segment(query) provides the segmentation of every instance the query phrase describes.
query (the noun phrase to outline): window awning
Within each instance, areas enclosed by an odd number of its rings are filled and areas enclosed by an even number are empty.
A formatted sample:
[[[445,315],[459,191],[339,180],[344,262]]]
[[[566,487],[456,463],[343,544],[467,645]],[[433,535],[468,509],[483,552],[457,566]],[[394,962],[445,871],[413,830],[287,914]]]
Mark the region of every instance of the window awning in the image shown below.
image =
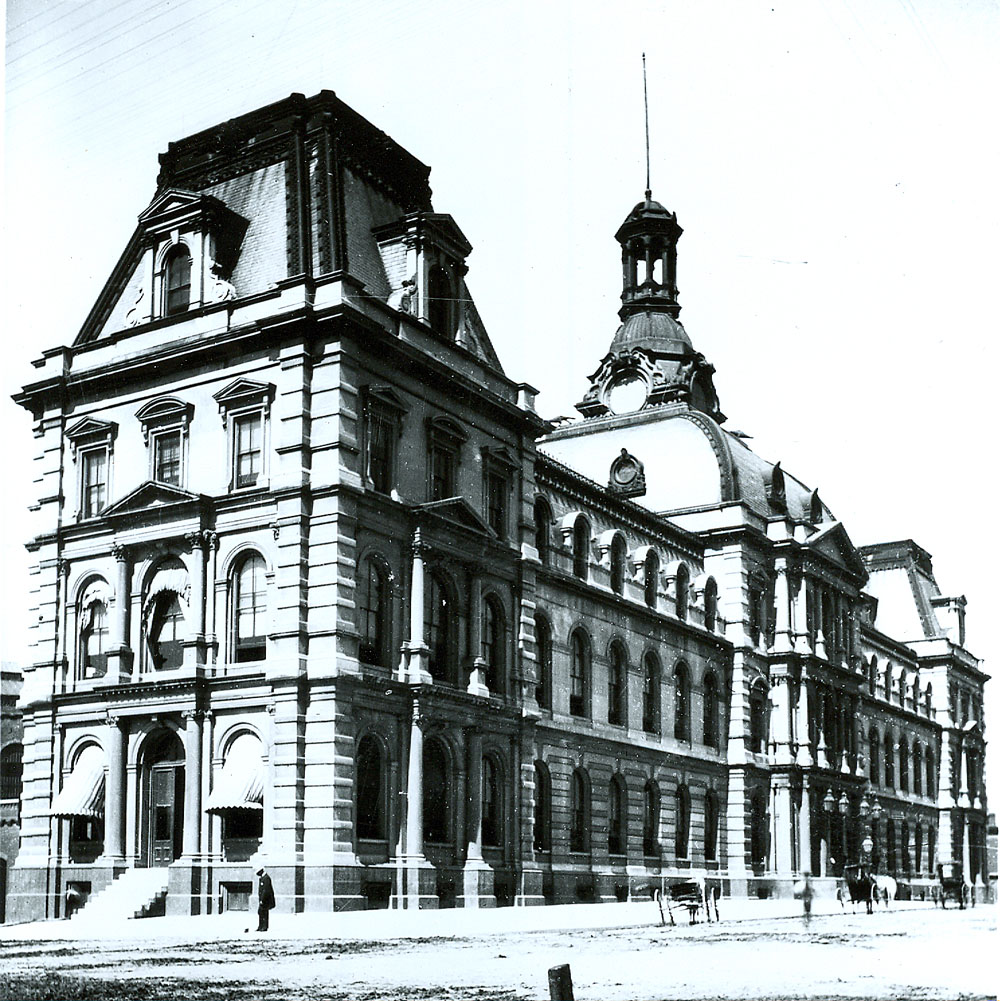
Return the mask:
[[[104,799],[105,785],[104,752],[96,746],[90,746],[82,752],[69,776],[65,779],[62,790],[57,794],[48,813],[54,816],[100,818],[104,816]]]
[[[264,770],[260,740],[252,734],[244,734],[237,738],[230,747],[222,770],[214,784],[205,809],[211,812],[229,809],[263,809]]]

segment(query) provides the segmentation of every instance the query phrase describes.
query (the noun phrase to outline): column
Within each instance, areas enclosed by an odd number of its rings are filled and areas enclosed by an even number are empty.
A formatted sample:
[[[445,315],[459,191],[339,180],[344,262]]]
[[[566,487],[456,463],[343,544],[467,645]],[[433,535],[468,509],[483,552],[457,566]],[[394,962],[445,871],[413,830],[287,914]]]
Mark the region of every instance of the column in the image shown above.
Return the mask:
[[[411,718],[407,783],[406,856],[410,859],[423,858],[423,732],[421,726],[422,721],[418,704],[414,700]]]
[[[128,551],[125,546],[115,543],[111,548],[116,561],[117,574],[114,613],[111,623],[111,631],[105,683],[116,684],[129,678],[132,668],[132,654],[128,640],[128,612],[131,601],[130,586],[130,563]]]
[[[407,667],[405,680],[412,684],[430,683],[432,679],[428,669],[428,651],[424,636],[424,573],[423,548],[420,529],[415,530],[412,546],[412,554],[409,639],[406,645]]]
[[[477,728],[471,727],[466,730],[466,740],[467,756],[466,760],[467,784],[466,829],[467,843],[466,858],[467,862],[482,860],[482,732]]]
[[[790,599],[787,572],[787,561],[781,557],[775,561],[776,576],[775,581],[775,635],[773,650],[779,653],[791,652],[793,648],[793,641],[790,613]]]
[[[801,803],[799,813],[799,866],[801,872],[811,872],[812,862],[811,835],[811,813],[810,790],[808,777],[804,777],[801,795]]]
[[[468,688],[469,695],[488,696],[489,690],[486,684],[485,673],[486,664],[482,656],[482,581],[480,575],[474,574],[470,576],[469,627],[469,639],[471,666]]]
[[[809,729],[809,710],[808,687],[806,679],[802,678],[799,683],[798,700],[796,707],[796,715],[798,747],[796,757],[796,764],[802,767],[809,767],[813,766],[813,760]]]
[[[57,562],[59,586],[59,607],[60,611],[57,621],[57,654],[59,678],[60,683],[56,690],[65,691],[67,687],[68,647],[68,632],[70,621],[68,602],[68,578],[70,570],[70,562],[60,557]]]
[[[184,743],[185,747],[185,793],[183,839],[183,855],[192,860],[201,854],[202,757],[202,723],[204,716],[203,712],[195,710],[183,712],[182,716],[186,723]]]
[[[124,864],[124,843],[125,732],[120,718],[109,714],[107,718],[107,750],[108,768],[105,787],[105,834],[104,861],[111,864]]]
[[[804,654],[811,653],[808,623],[808,591],[806,575],[803,569],[796,598],[793,606],[795,634],[795,651]]]
[[[789,684],[789,679],[785,677],[777,677],[772,686],[770,697],[772,706],[771,717],[771,729],[774,746],[775,762],[780,765],[792,764],[790,725],[791,716]]]
[[[969,790],[969,779],[968,756],[967,750],[963,743],[959,746],[960,776],[960,785],[957,804],[960,808],[969,809],[971,805]]]
[[[217,533],[213,531],[207,531],[202,534],[207,548],[206,615],[205,631],[207,640],[213,644],[216,639],[216,623],[215,586],[217,570],[217,556],[219,545],[219,541]]]
[[[816,700],[817,736],[817,765],[821,768],[829,768],[830,764],[827,755],[827,746],[825,734],[826,728],[826,708],[827,694],[823,685],[816,685],[815,690]]]

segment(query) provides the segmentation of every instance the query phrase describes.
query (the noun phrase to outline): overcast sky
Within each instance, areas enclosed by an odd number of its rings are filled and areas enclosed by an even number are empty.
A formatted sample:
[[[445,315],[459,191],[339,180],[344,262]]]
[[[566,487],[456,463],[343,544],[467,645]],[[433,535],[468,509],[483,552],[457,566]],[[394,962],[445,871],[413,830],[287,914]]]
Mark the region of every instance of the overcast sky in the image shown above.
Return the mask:
[[[828,0],[624,3],[333,2],[230,0],[59,2],[7,0],[4,362],[0,377],[4,587],[0,647],[4,659],[23,660],[25,609],[24,509],[30,498],[31,421],[8,397],[33,376],[29,362],[45,348],[72,341],[154,190],[158,154],[177,139],[290,94],[330,89],[431,167],[436,210],[452,213],[473,244],[468,282],[508,375],[538,386],[543,415],[571,414],[616,329],[621,260],[612,234],[645,188],[641,53],[648,59],[653,192],[686,228],[678,249],[682,319],[696,347],[716,365],[721,406],[758,452],[817,488],[857,544],[911,536],[933,554],[940,587],[969,597],[969,644],[990,670],[997,654],[996,446],[987,432],[995,393],[1000,211],[997,112],[1000,7],[995,0]]]

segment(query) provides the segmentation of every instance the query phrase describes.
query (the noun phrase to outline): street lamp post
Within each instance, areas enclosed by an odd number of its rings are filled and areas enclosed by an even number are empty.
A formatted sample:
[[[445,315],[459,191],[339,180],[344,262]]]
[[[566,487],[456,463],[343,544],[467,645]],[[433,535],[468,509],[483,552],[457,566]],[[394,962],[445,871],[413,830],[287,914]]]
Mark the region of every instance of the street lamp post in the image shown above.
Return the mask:
[[[847,833],[848,816],[850,803],[846,791],[842,791],[838,801],[838,809],[840,816],[840,827],[841,841],[840,848],[841,870],[843,873],[843,867],[847,862],[847,856],[848,852],[847,845],[848,840]]]
[[[832,815],[836,805],[836,799],[831,789],[828,788],[822,802],[823,808],[826,818],[826,840],[827,848],[823,876],[829,875],[828,870],[834,860],[831,858],[832,836]]]

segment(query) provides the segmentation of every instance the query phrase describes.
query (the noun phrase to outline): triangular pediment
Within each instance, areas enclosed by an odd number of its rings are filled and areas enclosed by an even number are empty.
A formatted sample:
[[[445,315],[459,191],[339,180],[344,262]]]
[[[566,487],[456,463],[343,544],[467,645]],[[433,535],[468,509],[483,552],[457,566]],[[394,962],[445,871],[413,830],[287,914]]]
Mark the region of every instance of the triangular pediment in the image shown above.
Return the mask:
[[[462,497],[455,497],[426,503],[420,506],[421,511],[427,511],[454,523],[479,532],[487,532],[486,523],[469,503]]]
[[[251,400],[269,399],[273,393],[274,387],[271,383],[264,383],[245,378],[239,378],[212,396],[221,407],[228,407]]]
[[[808,539],[807,546],[815,552],[820,553],[832,562],[863,578],[867,578],[867,572],[863,562],[856,548],[852,542],[842,522],[836,521],[829,524]]]
[[[169,484],[147,481],[106,508],[103,513],[104,518],[147,511],[154,508],[161,508],[172,505],[186,504],[199,500],[200,495]]]
[[[150,204],[139,216],[140,225],[145,225],[161,216],[172,215],[178,212],[187,212],[194,208],[200,208],[203,199],[211,197],[182,189],[171,188],[164,191],[156,196]]]
[[[82,419],[66,431],[66,437],[73,441],[79,441],[84,439],[113,438],[117,433],[117,423],[90,417]]]

